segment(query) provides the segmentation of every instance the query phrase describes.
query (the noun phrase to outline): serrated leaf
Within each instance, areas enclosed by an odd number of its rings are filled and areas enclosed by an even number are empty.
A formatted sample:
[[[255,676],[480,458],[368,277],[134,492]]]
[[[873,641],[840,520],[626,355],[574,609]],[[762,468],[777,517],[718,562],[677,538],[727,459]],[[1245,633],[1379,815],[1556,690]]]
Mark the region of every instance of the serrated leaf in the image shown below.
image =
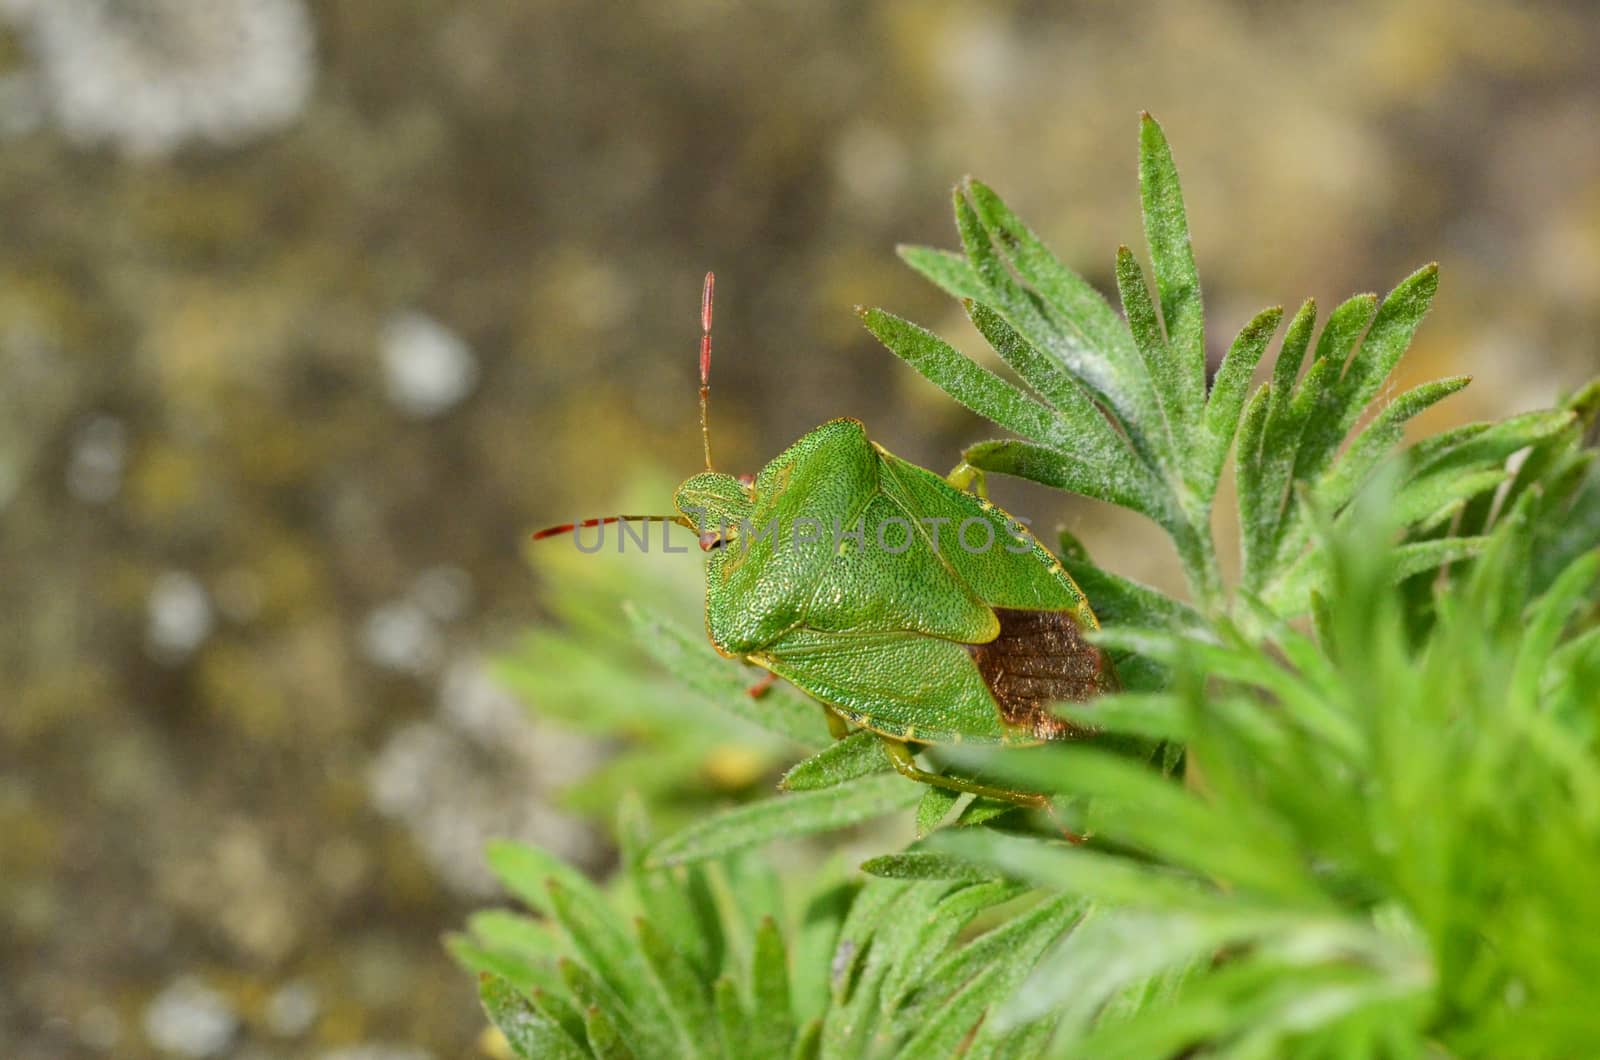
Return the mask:
[[[499,1029],[515,1054],[524,1060],[586,1060],[587,1054],[579,1044],[571,1039],[554,1020],[542,1013],[505,981],[491,975],[484,975],[480,980],[480,998],[490,1021]]]
[[[821,790],[796,793],[741,806],[700,820],[658,843],[651,852],[650,863],[659,866],[689,863],[780,838],[799,836],[841,828],[906,808],[921,796],[917,786],[894,774],[872,775]]]
[[[918,996],[916,1005],[907,1007],[895,1021],[898,1029],[915,1031],[898,1056],[949,1055],[971,1027],[975,1027],[990,1006],[1003,999],[1028,975],[1041,954],[1081,917],[1084,903],[1075,896],[1063,894],[1047,899],[1034,908],[975,939],[966,946],[940,960],[927,975],[928,997]],[[953,983],[963,984],[952,993],[942,988]]]
[[[883,747],[882,738],[872,731],[863,729],[852,733],[820,752],[792,767],[781,779],[779,787],[789,791],[807,791],[831,787],[869,774],[893,769],[893,765]]]
[[[1307,482],[1320,475],[1332,459],[1334,452],[1375,396],[1408,346],[1430,305],[1438,284],[1438,265],[1429,264],[1399,283],[1377,308],[1364,337],[1335,383],[1326,391],[1306,426],[1295,461],[1294,479]],[[1318,357],[1335,362],[1348,335],[1359,331],[1356,325],[1367,317],[1368,303],[1353,299],[1335,311],[1318,347]],[[1345,319],[1346,306],[1353,307]]]

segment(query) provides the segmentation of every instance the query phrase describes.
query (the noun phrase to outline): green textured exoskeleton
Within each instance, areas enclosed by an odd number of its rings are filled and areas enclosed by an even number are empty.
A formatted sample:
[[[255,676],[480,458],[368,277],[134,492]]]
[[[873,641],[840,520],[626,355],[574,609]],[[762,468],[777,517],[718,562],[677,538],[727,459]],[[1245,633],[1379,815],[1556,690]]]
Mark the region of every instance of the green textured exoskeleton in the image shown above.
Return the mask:
[[[749,482],[718,472],[697,473],[676,491],[675,506],[700,534],[708,556],[706,625],[716,651],[754,663],[791,682],[823,703],[838,734],[841,719],[881,734],[901,771],[921,781],[1033,803],[1034,797],[918,770],[907,743],[1033,743],[1072,736],[1075,729],[1048,709],[1051,702],[1088,699],[1117,686],[1109,660],[1080,635],[1098,626],[1087,600],[1056,559],[1006,512],[870,442],[860,421],[838,418],[803,436]]]
[[[844,736],[851,723],[879,734],[897,770],[925,783],[1031,805],[1044,805],[1043,797],[918,769],[912,744],[1030,744],[1071,737],[1080,731],[1050,711],[1053,702],[1086,700],[1118,687],[1112,664],[1082,634],[1099,626],[1084,595],[1055,558],[1022,525],[983,497],[963,490],[976,472],[944,478],[896,457],[871,441],[857,419],[835,419],[806,434],[750,480],[713,471],[707,417],[713,277],[707,274],[702,302],[701,423],[707,470],[686,480],[675,493],[675,516],[619,516],[553,526],[534,535],[540,538],[600,524],[638,520],[675,522],[695,529],[708,553],[706,626],[715,650],[768,670],[767,680],[782,676],[822,703],[834,736]]]

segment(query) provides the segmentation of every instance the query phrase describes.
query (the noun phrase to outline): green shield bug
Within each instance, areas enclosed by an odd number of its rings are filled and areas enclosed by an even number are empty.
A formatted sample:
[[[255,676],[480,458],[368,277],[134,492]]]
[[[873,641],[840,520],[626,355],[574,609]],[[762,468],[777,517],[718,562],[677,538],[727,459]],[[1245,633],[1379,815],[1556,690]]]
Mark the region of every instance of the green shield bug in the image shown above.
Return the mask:
[[[751,478],[712,470],[708,410],[714,275],[706,274],[701,307],[700,416],[706,468],[677,488],[672,516],[618,516],[550,527],[533,535],[541,538],[622,521],[672,522],[695,530],[706,553],[706,628],[714,650],[767,670],[753,695],[781,676],[820,702],[836,738],[856,725],[879,734],[897,771],[923,783],[1032,806],[1046,804],[1042,796],[922,770],[914,761],[917,745],[968,743],[1030,745],[1084,734],[1049,709],[1053,702],[1086,700],[1118,687],[1111,661],[1081,635],[1099,626],[1086,598],[1056,558],[1017,520],[985,498],[981,473],[962,464],[948,479],[899,458],[869,439],[860,420],[830,420],[799,439]]]

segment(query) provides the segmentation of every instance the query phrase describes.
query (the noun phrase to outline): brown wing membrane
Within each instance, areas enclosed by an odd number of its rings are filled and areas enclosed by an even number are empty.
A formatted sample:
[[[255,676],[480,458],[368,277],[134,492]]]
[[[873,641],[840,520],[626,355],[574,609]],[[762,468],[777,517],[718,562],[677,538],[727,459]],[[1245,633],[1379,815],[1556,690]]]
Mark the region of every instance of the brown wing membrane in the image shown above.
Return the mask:
[[[968,649],[997,704],[1003,723],[1029,731],[1039,740],[1059,740],[1085,735],[1090,731],[1053,715],[1048,706],[1053,702],[1089,700],[1098,695],[1117,690],[1119,685],[1112,665],[1104,653],[1083,638],[1076,622],[1068,612],[995,608],[1001,631],[993,642],[971,645]]]

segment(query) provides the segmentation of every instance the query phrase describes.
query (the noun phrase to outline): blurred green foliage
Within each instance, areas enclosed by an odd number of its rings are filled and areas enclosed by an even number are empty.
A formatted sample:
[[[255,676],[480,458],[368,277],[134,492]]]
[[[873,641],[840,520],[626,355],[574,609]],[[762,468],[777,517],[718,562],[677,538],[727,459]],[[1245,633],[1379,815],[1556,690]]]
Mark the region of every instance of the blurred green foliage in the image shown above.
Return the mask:
[[[1359,296],[1335,310],[1298,382],[1315,312],[1309,305],[1292,321],[1270,380],[1245,396],[1282,311],[1258,314],[1208,383],[1199,284],[1174,166],[1159,127],[1144,119],[1140,166],[1155,293],[1125,248],[1117,268],[1126,324],[979,183],[955,197],[965,256],[913,249],[907,260],[965,301],[971,320],[1034,395],[968,360],[930,332],[876,309],[862,314],[875,335],[955,398],[1025,438],[971,447],[967,462],[1127,506],[1152,517],[1174,538],[1195,600],[1189,605],[1092,565],[1069,539],[1066,557],[1106,619],[1098,641],[1119,653],[1134,690],[1063,708],[1100,737],[1022,751],[948,749],[942,761],[1054,799],[1049,816],[919,788],[896,775],[870,732],[843,738],[787,772],[784,795],[705,815],[657,839],[630,794],[619,830],[625,868],[606,893],[536,847],[503,844],[490,853],[497,872],[545,921],[483,913],[451,947],[479,976],[486,1011],[517,1056],[1025,1057],[1276,1056],[1573,1056],[1594,1036],[1588,991],[1600,968],[1600,880],[1591,852],[1600,834],[1600,466],[1586,443],[1600,414],[1600,380],[1554,410],[1442,432],[1396,452],[1404,421],[1466,382],[1422,385],[1395,398],[1338,452],[1399,361],[1434,294],[1435,269],[1420,270],[1383,300]],[[917,842],[865,862],[865,885],[826,869],[799,917],[774,898],[776,871],[759,847],[900,812],[916,803]],[[731,669],[673,623],[639,611],[623,649],[641,645],[700,694],[796,743],[811,736],[788,705],[745,698]],[[1232,593],[1220,584],[1210,505],[1235,434],[1245,577]],[[611,668],[579,691],[622,700],[637,660],[613,655]],[[816,942],[789,953],[784,937]]]

